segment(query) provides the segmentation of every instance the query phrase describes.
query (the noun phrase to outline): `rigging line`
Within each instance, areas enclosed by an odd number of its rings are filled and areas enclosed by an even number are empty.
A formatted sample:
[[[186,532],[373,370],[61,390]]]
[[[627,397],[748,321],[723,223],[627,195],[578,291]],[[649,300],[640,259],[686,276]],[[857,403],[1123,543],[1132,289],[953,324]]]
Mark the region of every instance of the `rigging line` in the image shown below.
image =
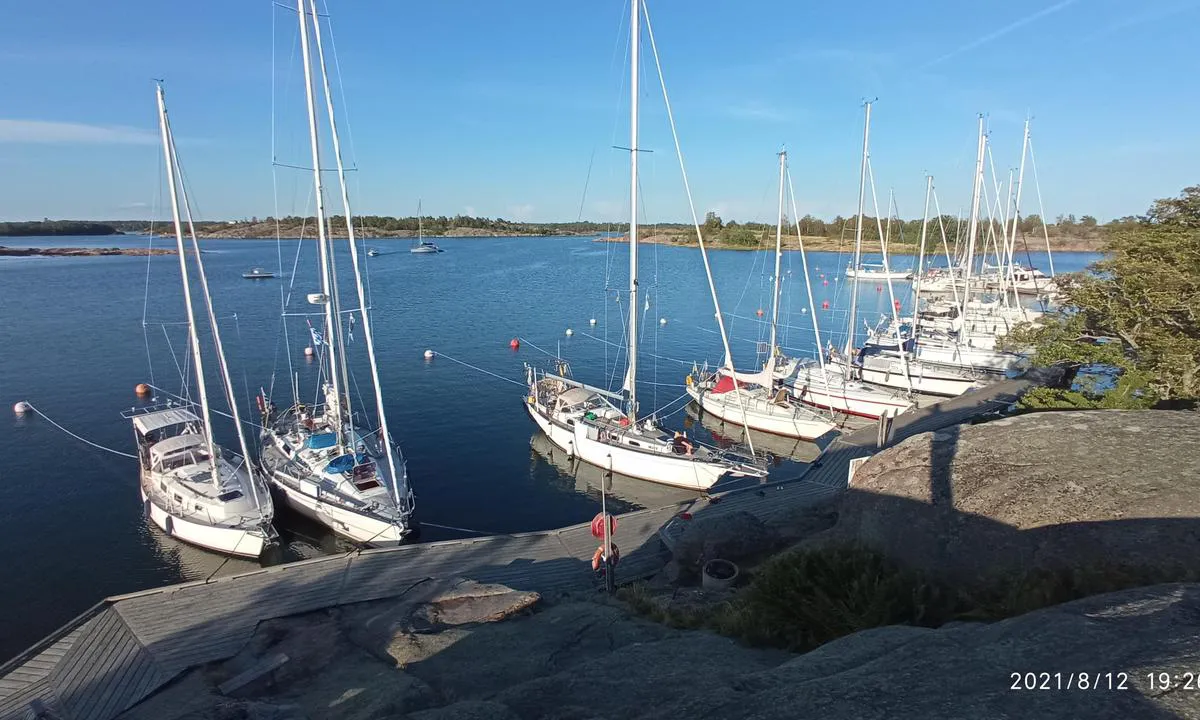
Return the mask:
[[[1055,272],[1048,234],[1048,230],[1040,186],[1040,180],[1034,153],[1032,137],[1029,140],[1029,149],[1031,164],[1033,170],[1035,185],[1039,208],[1039,217],[1042,227],[1046,245],[1051,280],[1055,277]]]
[[[551,353],[536,345],[531,341],[528,340],[524,337],[518,336],[518,341],[523,345],[528,345],[534,349],[550,357],[557,359],[557,356]]]
[[[186,382],[184,369],[180,367],[178,360],[173,348],[169,335],[167,334],[166,327],[162,326],[161,328],[167,343],[168,348],[171,353],[172,358],[176,368],[180,375],[181,383],[186,387]],[[153,387],[153,380],[150,385]]]
[[[28,403],[30,408],[33,412],[59,430],[71,437],[92,447],[117,455],[132,459],[137,459],[136,455],[109,448],[100,444],[87,439],[69,430],[58,423],[30,403]]]
[[[683,360],[662,355],[657,355],[658,358],[661,359],[679,363],[689,368],[693,363],[692,361]],[[590,334],[585,332],[581,332],[578,334],[603,343],[608,343],[615,346],[620,347],[618,344]],[[650,355],[650,353],[645,353],[643,354]]]
[[[526,387],[525,383],[498,374],[482,368],[457,359],[438,351],[435,357],[444,358],[469,368],[503,381],[523,387]]]

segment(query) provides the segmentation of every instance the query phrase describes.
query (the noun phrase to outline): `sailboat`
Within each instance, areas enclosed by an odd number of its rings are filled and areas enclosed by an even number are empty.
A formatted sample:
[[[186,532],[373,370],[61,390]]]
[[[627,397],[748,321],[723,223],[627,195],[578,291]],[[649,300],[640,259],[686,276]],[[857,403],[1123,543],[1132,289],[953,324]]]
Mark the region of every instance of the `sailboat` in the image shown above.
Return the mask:
[[[862,380],[872,384],[931,395],[956,396],[980,385],[981,373],[964,368],[953,368],[936,365],[917,358],[914,351],[923,318],[919,311],[906,325],[895,315],[869,338],[855,356],[848,356],[835,351],[830,353],[830,361],[840,366],[845,373],[854,373]],[[929,218],[929,206],[933,191],[933,178],[929,175],[918,258],[918,279],[926,247]],[[921,284],[919,278],[915,288],[914,305],[919,308],[921,301]],[[891,279],[888,279],[889,295],[892,291]]]
[[[766,476],[766,470],[743,457],[708,447],[662,429],[653,417],[641,418],[637,401],[637,371],[640,309],[638,282],[638,102],[640,19],[643,7],[642,0],[631,1],[630,50],[631,82],[630,165],[630,281],[627,367],[622,393],[615,393],[575,381],[561,362],[557,374],[543,373],[527,365],[526,412],[557,447],[586,462],[622,475],[697,491],[707,490],[725,476]]]
[[[419,201],[418,210],[418,235],[417,244],[410,248],[410,253],[417,254],[430,254],[444,252],[435,243],[423,240],[423,219],[421,213],[421,204]]]
[[[820,335],[816,325],[816,308],[812,306],[812,297],[810,292],[810,314],[813,318],[818,348],[817,362],[807,359],[785,358],[776,371],[796,399],[813,406],[869,418],[879,418],[886,414],[894,416],[909,410],[915,405],[906,395],[884,388],[867,385],[854,378],[847,367],[828,362],[825,355],[820,349]],[[865,124],[860,176],[860,187],[855,239],[855,255],[852,267],[859,267],[861,263],[865,192],[869,151],[869,139],[871,102],[865,104]],[[851,306],[848,321],[848,333],[845,355],[852,355],[857,329],[857,300],[859,280],[855,275],[851,291]]]
[[[737,373],[730,365],[711,372],[702,372],[696,367],[686,380],[686,391],[705,411],[727,422],[741,424],[753,429],[790,437],[811,440],[836,432],[837,426],[827,418],[793,400],[785,389],[776,390],[777,336],[781,279],[782,239],[786,161],[786,150],[779,153],[779,208],[776,237],[772,311],[768,357],[761,371],[757,373]]]
[[[164,91],[160,83],[156,91],[159,123],[166,163],[179,264],[188,323],[188,335],[199,400],[199,415],[191,404],[158,406],[130,411],[123,415],[133,423],[140,472],[140,493],[146,517],[169,536],[206,549],[237,556],[256,558],[278,538],[271,525],[273,508],[269,492],[248,459],[249,451],[241,423],[194,227],[185,188],[182,192],[191,244],[226,401],[230,407],[242,454],[238,456],[215,443],[203,359],[200,344],[180,210],[180,182],[174,141],[166,111]]]
[[[298,401],[280,413],[265,392],[258,398],[263,421],[261,462],[273,486],[292,509],[329,527],[336,534],[366,546],[398,545],[413,531],[413,496],[409,486],[405,463],[389,432],[383,402],[370,317],[367,306],[338,132],[323,50],[320,17],[314,0],[297,0],[316,204],[321,290],[308,295],[308,302],[323,309],[325,330],[310,329],[314,348],[319,348],[326,381],[321,388],[322,401],[310,407]],[[314,60],[309,42],[315,42],[315,61],[320,70],[331,141],[341,193],[358,306],[348,311],[342,310],[334,270],[334,246],[328,232],[313,74]],[[359,319],[369,361],[379,428],[371,432],[356,426],[350,402],[343,314]]]
[[[972,300],[972,288],[978,286],[978,281],[972,282],[980,220],[980,203],[983,192],[984,172],[987,143],[984,120],[981,115],[979,122],[976,165],[973,179],[972,202],[963,275],[963,290],[958,315],[961,321],[955,330],[949,331],[934,329],[917,338],[915,352],[918,359],[930,365],[993,373],[1001,373],[1026,367],[1029,362],[1024,355],[996,349],[998,337],[1006,333],[1011,322],[1009,312],[1016,312],[1019,316],[1028,318],[1028,312],[1020,306],[1007,311],[1002,298],[988,302]],[[974,327],[967,325],[972,320],[976,321]]]

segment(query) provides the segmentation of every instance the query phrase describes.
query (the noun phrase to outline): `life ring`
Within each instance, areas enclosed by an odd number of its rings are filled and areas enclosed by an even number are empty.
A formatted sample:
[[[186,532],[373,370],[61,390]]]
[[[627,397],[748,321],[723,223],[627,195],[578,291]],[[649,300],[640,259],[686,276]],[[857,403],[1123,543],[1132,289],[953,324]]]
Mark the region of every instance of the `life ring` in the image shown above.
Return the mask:
[[[604,556],[604,546],[600,545],[592,556],[592,568],[594,572],[598,571],[601,567]],[[620,556],[619,549],[616,544],[610,544],[612,552],[611,564],[615,567],[619,561]]]

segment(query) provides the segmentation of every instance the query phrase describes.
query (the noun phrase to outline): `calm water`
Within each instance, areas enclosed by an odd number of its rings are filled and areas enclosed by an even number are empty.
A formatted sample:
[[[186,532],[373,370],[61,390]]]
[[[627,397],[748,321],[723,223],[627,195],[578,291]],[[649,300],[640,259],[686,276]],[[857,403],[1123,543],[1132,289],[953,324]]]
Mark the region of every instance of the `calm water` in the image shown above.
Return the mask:
[[[87,447],[36,417],[17,418],[7,409],[20,399],[29,401],[51,418],[96,443],[129,452],[132,430],[119,413],[137,403],[132,387],[143,381],[180,393],[180,368],[187,356],[177,258],[166,257],[0,258],[0,435],[0,545],[6,553],[0,581],[0,659],[9,657],[105,596],[254,567],[180,545],[147,527],[141,516],[134,461]],[[446,252],[436,256],[409,255],[406,240],[370,241],[385,254],[367,260],[381,374],[390,424],[407,457],[421,521],[489,532],[516,532],[551,528],[586,520],[598,510],[600,478],[586,467],[573,476],[563,459],[552,454],[522,410],[522,388],[455,363],[452,358],[520,382],[525,361],[545,366],[549,358],[533,346],[567,357],[577,378],[602,386],[619,385],[628,249],[586,238],[439,239]],[[301,355],[307,336],[304,317],[289,317],[290,354],[281,334],[280,299],[299,255],[290,313],[310,312],[302,296],[316,289],[314,243],[291,241],[208,241],[204,256],[240,403],[246,410],[251,392],[274,383],[279,405],[288,400],[289,355],[304,398],[313,398],[317,369]],[[643,312],[642,411],[668,406],[667,425],[711,438],[676,402],[691,361],[720,361],[721,349],[699,254],[695,249],[648,246],[643,249],[643,290],[651,306]],[[752,367],[766,328],[755,310],[769,311],[771,260],[766,253],[717,252],[712,259],[739,366]],[[814,290],[820,320],[844,337],[848,293],[840,277],[848,259],[829,252],[810,255]],[[798,353],[814,348],[799,254],[786,253],[782,345]],[[339,547],[316,528],[283,517],[287,559],[316,555]],[[617,509],[657,505],[682,497],[674,491],[618,478],[613,487]],[[9,246],[145,246],[146,237],[4,239]],[[790,457],[774,470],[780,478],[797,473],[817,449],[806,444],[758,438],[766,449]],[[887,288],[863,287],[859,306],[872,322],[889,308]],[[369,399],[369,376],[361,337],[349,348],[357,384]],[[240,277],[251,266],[279,269],[281,253],[285,279],[250,281]],[[1068,254],[1055,257],[1058,270],[1080,270],[1094,257]],[[423,541],[463,535],[425,525]],[[217,429],[224,442],[233,445],[232,425],[222,420]],[[514,353],[508,342],[519,335],[526,342]],[[426,348],[441,354],[430,363],[422,358]]]

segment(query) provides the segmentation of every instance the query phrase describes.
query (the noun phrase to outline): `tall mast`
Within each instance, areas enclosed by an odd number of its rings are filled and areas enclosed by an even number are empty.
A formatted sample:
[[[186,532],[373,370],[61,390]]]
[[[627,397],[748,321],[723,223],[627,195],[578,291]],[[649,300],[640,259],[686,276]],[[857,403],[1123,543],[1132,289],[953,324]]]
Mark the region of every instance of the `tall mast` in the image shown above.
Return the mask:
[[[911,334],[913,338],[917,338],[920,315],[921,286],[923,281],[924,269],[923,263],[926,251],[927,233],[929,218],[930,201],[933,190],[933,176],[929,175],[927,179],[927,188],[920,240],[917,271],[914,292],[913,320]],[[951,279],[953,285],[953,277]]]
[[[786,158],[786,149],[782,149],[779,154],[779,186],[778,209],[773,287],[772,317],[770,331],[769,355],[766,366],[768,370],[773,371],[775,362],[780,299],[783,217],[785,212],[784,197]]]
[[[212,334],[225,397],[228,404],[249,478],[251,495],[256,507],[261,507],[255,480],[255,467],[250,458],[250,450],[241,421],[240,414],[225,354],[203,260],[195,231],[192,212],[188,195],[185,187],[182,196],[184,214],[197,269],[199,282],[203,295],[208,320]],[[179,165],[173,134],[169,132],[170,150],[174,165],[177,169]]]
[[[639,52],[641,0],[631,0],[631,17],[630,21],[631,43],[630,55],[631,69],[631,82],[630,167],[631,165],[629,252],[630,257],[629,330],[628,368],[625,383],[628,396],[627,414],[631,423],[635,422],[637,413],[636,386],[639,305],[638,280],[638,224],[637,219],[639,99]]]
[[[388,467],[391,473],[393,495],[398,505],[404,502],[400,496],[399,483],[391,439],[387,424],[372,332],[360,267],[351,209],[334,110],[324,56],[317,10],[315,0],[310,0],[316,46],[321,72],[332,143],[345,215],[356,289],[363,323],[362,334],[365,340],[371,371],[383,449],[387,457]]]
[[[978,121],[977,159],[973,181],[972,204],[968,230],[967,247],[965,262],[964,289],[962,315],[966,315],[966,306],[969,301],[970,293],[970,283],[974,261],[976,236],[978,228],[979,210],[984,172],[984,161],[986,142],[984,115],[980,114]]]
[[[872,104],[869,100],[865,105],[865,117],[862,154],[860,172],[860,184],[855,239],[855,248],[853,268],[854,276],[852,286],[851,304],[848,322],[848,331],[845,350],[846,357],[852,357],[856,332],[856,321],[859,280],[858,276],[860,263],[863,233],[864,208],[868,155],[871,108]]]
[[[320,161],[317,119],[311,65],[307,13],[304,0],[297,0],[297,8],[300,27],[300,37],[305,80],[306,101],[314,179],[315,204],[322,292],[326,329],[324,340],[329,361],[329,377],[335,396],[335,429],[339,449],[344,448],[345,444],[341,405],[343,394],[334,341],[340,319],[336,315],[334,302],[336,293],[330,271],[330,254]]]
[[[181,276],[188,322],[188,331],[203,419],[205,441],[211,464],[212,484],[219,489],[220,482],[210,409],[207,394],[202,356],[196,325],[185,250],[177,187],[176,169],[171,148],[170,135],[163,87],[159,84],[156,91],[161,136],[168,177],[168,182]]]

